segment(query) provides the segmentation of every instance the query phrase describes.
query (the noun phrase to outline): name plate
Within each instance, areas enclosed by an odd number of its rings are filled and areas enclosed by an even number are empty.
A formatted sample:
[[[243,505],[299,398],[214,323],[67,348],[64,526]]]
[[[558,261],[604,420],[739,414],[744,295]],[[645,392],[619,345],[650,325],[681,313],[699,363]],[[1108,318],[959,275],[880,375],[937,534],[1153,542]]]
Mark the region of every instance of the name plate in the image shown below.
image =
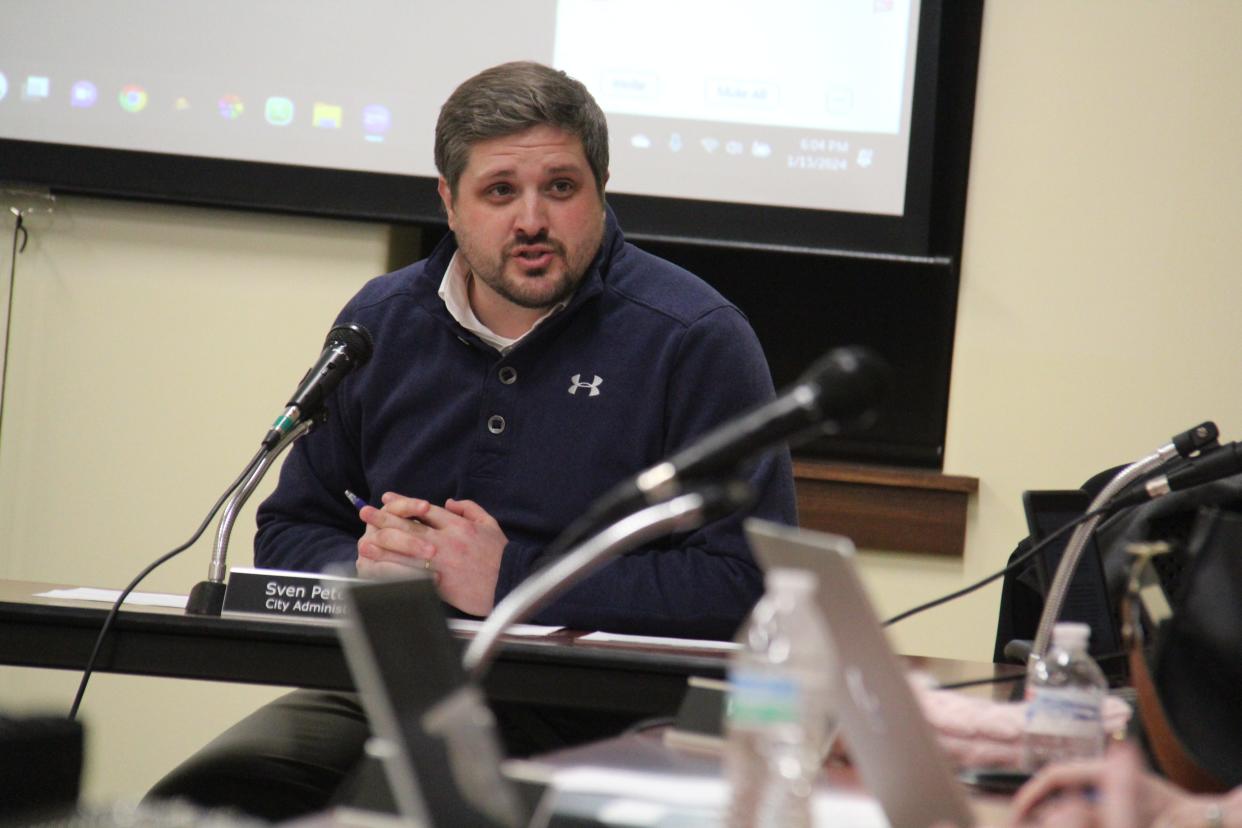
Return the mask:
[[[223,605],[223,614],[274,617],[303,620],[308,619],[330,620],[341,617],[346,613],[344,586],[359,579],[310,573],[247,568],[232,568],[230,572]]]

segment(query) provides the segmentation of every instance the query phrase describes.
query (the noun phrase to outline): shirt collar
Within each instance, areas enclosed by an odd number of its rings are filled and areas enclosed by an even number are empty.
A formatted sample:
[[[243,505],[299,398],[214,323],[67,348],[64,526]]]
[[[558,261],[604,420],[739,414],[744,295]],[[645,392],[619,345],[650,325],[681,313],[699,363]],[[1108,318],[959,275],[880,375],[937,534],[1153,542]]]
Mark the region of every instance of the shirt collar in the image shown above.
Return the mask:
[[[519,337],[511,338],[498,335],[485,325],[475,314],[469,302],[469,280],[473,277],[464,258],[459,251],[455,251],[442,279],[438,293],[450,314],[462,327],[502,353],[506,353],[545,320],[567,306],[568,301],[563,301],[554,306],[535,321],[531,328]]]

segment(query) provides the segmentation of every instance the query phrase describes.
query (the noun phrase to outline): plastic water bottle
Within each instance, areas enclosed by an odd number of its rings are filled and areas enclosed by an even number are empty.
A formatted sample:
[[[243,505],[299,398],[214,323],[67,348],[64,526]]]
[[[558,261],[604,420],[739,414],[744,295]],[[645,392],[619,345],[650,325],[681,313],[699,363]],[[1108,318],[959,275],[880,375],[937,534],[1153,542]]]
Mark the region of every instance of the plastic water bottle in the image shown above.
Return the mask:
[[[725,772],[732,790],[727,823],[732,828],[798,828],[811,825],[811,793],[836,724],[836,707],[829,678],[836,657],[815,600],[816,576],[805,570],[773,569],[766,575],[766,593],[754,609],[743,634],[742,647],[729,666],[729,698],[726,716]]]
[[[1023,738],[1023,769],[1033,772],[1048,763],[1065,759],[1098,757],[1104,754],[1105,739],[1102,721],[1102,705],[1107,692],[1107,679],[1087,651],[1091,628],[1084,623],[1057,623],[1054,628],[1051,646],[1043,658],[1033,655],[1029,664],[1026,688],[1027,707]]]

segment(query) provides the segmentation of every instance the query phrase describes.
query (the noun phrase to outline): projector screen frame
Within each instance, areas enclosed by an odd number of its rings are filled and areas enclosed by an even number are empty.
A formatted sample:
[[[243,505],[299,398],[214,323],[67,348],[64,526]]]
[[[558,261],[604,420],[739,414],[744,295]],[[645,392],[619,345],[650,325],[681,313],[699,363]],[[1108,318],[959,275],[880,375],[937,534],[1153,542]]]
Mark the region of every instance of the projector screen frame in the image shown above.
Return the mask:
[[[912,130],[911,179],[905,195],[910,215],[899,218],[607,194],[628,238],[697,272],[749,314],[762,340],[778,387],[788,382],[828,347],[864,343],[889,360],[896,370],[891,407],[867,436],[822,438],[799,448],[800,456],[939,469],[943,462],[976,85],[984,0],[922,0]],[[421,230],[424,244],[446,230],[434,179],[0,139],[0,186],[45,189],[57,193],[380,222]],[[778,310],[790,317],[811,307],[821,310],[797,329]]]
[[[955,180],[969,150],[970,112],[962,119],[962,101],[973,102],[974,66],[978,43],[977,22],[970,19],[976,2],[980,18],[982,0],[968,0],[963,4],[925,0],[921,4],[904,215],[894,216],[608,193],[609,199],[629,237],[824,251],[841,250],[912,256],[957,255],[952,240],[937,231],[946,209],[964,201],[964,181]],[[0,184],[44,188],[57,192],[417,225],[444,221],[433,178],[8,139],[0,139]],[[954,69],[963,61],[971,66],[966,74]]]

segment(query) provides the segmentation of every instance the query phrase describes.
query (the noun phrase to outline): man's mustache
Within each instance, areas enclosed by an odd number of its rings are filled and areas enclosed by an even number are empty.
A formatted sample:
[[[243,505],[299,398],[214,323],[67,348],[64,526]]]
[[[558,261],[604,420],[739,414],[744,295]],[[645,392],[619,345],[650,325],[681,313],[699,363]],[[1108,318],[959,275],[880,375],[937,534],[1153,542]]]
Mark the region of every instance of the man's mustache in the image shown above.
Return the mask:
[[[526,246],[540,245],[548,247],[556,254],[564,256],[566,247],[558,240],[550,238],[548,232],[544,231],[534,236],[519,234],[511,241],[505,245],[503,251],[504,255],[511,255],[516,248]]]

